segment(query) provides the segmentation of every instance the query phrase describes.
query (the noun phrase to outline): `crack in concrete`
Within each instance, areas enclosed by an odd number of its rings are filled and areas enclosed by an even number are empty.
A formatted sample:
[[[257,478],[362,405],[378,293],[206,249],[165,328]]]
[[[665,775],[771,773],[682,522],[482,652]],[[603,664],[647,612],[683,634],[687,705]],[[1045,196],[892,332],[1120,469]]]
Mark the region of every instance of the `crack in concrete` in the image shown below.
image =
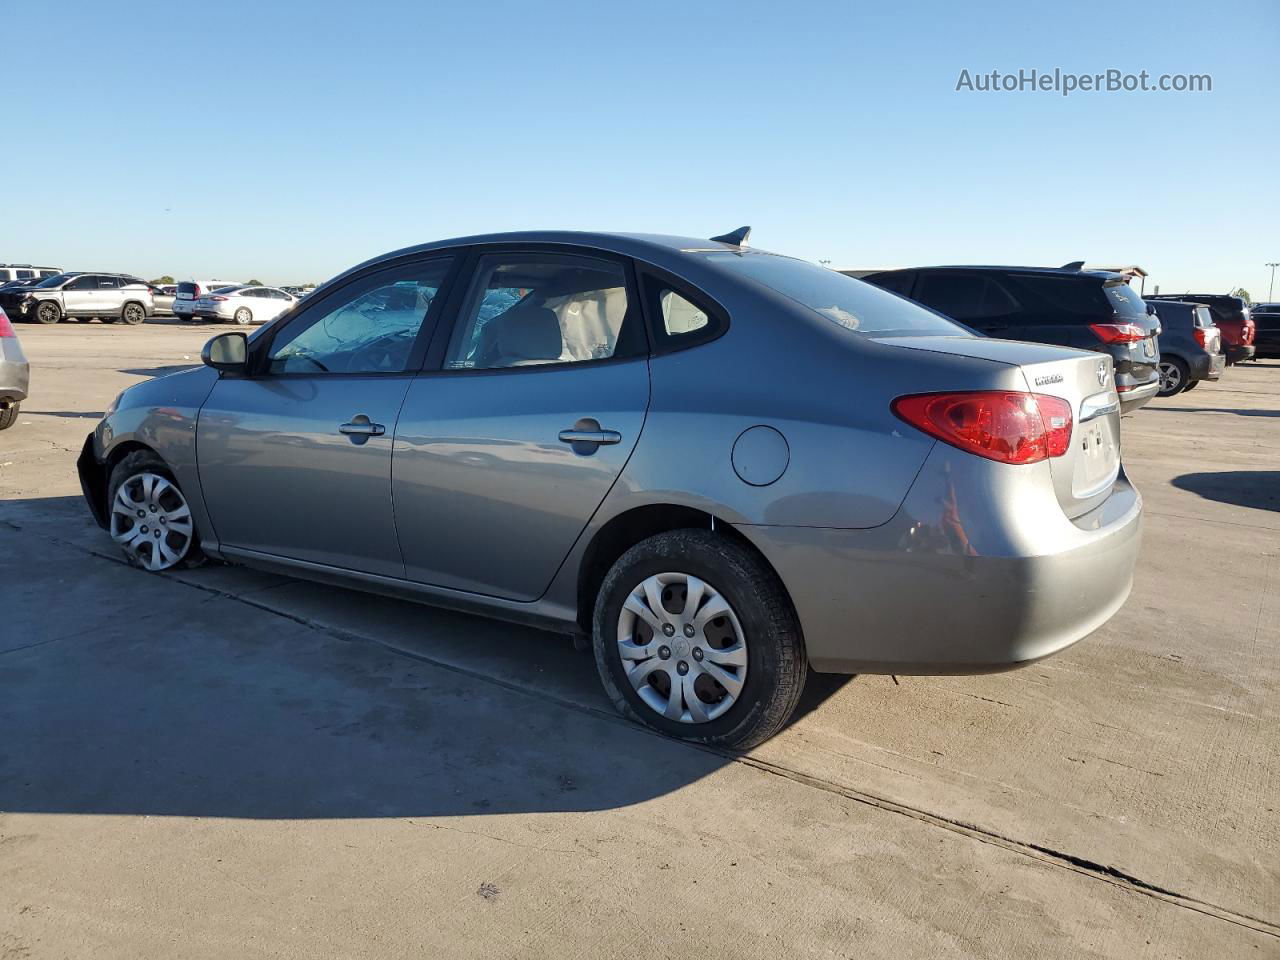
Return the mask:
[[[193,583],[165,573],[157,574],[168,581],[275,615],[340,641],[371,644],[394,654],[552,704],[646,735],[693,749],[862,804],[949,831],[1063,869],[1226,922],[1228,922],[1280,940],[1280,923],[1232,910],[1192,896],[1173,891],[1111,866],[1049,847],[1006,836],[994,830],[920,809],[741,753],[702,745],[677,741],[629,721],[614,712],[590,706],[399,647],[391,643],[339,628],[213,587]],[[128,566],[126,561],[41,533],[45,540],[93,557]],[[21,532],[22,527],[0,518],[0,524]]]

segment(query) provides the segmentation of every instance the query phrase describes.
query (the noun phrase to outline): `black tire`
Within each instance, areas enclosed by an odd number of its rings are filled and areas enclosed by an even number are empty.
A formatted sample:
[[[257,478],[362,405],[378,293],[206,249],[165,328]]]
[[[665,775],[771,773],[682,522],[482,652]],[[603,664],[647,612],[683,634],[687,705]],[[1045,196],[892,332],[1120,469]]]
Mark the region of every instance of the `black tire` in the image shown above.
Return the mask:
[[[252,323],[252,311],[247,307],[240,307],[234,312],[233,321],[238,325],[248,325]]]
[[[20,408],[20,403],[12,403],[7,407],[0,410],[0,430],[8,429],[16,422]]]
[[[753,551],[731,539],[708,530],[682,529],[652,536],[627,550],[608,572],[596,598],[593,614],[593,646],[598,671],[607,694],[622,715],[675,738],[721,747],[747,749],[772,737],[788,722],[802,694],[808,666],[801,627],[790,600],[778,578]],[[648,577],[667,572],[685,573],[703,580],[727,600],[740,623],[748,656],[745,679],[737,701],[722,715],[698,724],[665,718],[643,701],[628,679],[617,644],[618,623],[628,594]]]
[[[110,473],[105,508],[109,518],[119,488],[132,477],[142,473],[158,474],[168,480],[181,492],[181,488],[172,472],[156,454],[146,450],[138,450],[127,455],[117,463]],[[180,561],[169,569],[179,569],[199,566],[206,562],[206,557],[200,548],[199,534],[192,521],[193,530],[190,545]],[[133,565],[146,570],[137,558],[125,550],[126,559]]]
[[[1198,386],[1201,381],[1197,380],[1192,380],[1187,382],[1184,388],[1183,387],[1184,392],[1189,391],[1193,389]]]
[[[138,325],[144,322],[146,318],[146,312],[145,308],[142,304],[135,302],[128,302],[123,307],[120,317],[126,325]]]
[[[56,303],[52,301],[43,301],[37,304],[34,314],[35,319],[42,324],[49,325],[59,323],[63,318],[62,308]]]
[[[1160,360],[1158,369],[1160,370],[1160,386],[1157,395],[1161,397],[1171,397],[1182,391],[1185,387],[1189,380],[1189,369],[1186,363],[1177,357],[1165,357]]]

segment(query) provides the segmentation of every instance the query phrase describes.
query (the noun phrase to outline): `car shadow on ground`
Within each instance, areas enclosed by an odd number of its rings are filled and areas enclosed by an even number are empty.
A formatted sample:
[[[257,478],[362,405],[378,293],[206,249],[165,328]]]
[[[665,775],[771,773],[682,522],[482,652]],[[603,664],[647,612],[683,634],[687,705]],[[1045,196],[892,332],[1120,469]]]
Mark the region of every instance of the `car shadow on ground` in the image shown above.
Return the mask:
[[[0,576],[5,577],[8,631],[0,645],[0,729],[0,811],[268,818],[360,818],[586,811],[630,806],[678,790],[725,767],[730,757],[659,737],[617,718],[600,690],[593,662],[562,637],[412,604],[214,565],[183,575],[184,582],[143,573],[83,551],[96,531],[75,496],[0,505]],[[817,677],[810,683],[796,717],[812,712],[851,680],[846,677]],[[310,590],[371,626],[368,635],[313,619],[324,612]],[[58,587],[57,610],[49,609],[50,585]],[[270,606],[276,593],[293,598]]]
[[[1149,405],[1143,409],[1164,412],[1189,413],[1215,413],[1230,414],[1247,417],[1275,418],[1280,416],[1280,410],[1260,409],[1240,409],[1209,407],[1168,407]]]
[[[1206,499],[1247,507],[1280,511],[1280,471],[1226,471],[1182,474],[1171,481],[1174,487],[1197,494]]]

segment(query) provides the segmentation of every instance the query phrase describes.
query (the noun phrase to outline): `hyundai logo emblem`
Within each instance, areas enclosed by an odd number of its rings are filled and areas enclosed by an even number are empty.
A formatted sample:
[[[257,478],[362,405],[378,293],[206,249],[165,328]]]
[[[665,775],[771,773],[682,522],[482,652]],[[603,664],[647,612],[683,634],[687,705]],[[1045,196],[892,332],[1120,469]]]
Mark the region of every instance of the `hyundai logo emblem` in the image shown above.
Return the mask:
[[[1106,386],[1108,379],[1108,372],[1105,362],[1099,362],[1097,369],[1097,379],[1100,386]]]

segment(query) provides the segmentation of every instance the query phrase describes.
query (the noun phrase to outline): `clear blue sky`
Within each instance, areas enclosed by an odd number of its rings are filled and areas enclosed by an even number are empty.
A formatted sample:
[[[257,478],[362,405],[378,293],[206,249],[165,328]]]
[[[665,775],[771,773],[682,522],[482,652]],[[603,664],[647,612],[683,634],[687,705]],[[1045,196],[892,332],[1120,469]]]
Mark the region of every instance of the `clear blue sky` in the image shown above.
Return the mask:
[[[704,236],[751,223],[755,245],[849,268],[964,262],[1138,262],[1167,290],[1245,286],[1256,297],[1266,296],[1266,261],[1279,260],[1280,5],[1273,0],[1160,5],[995,3],[975,13],[950,2],[875,3],[503,2],[429,3],[401,0],[106,4],[94,1],[12,5],[4,12],[4,152],[0,161],[0,258],[155,275],[255,278],[280,283],[323,279],[368,256],[416,242],[483,231],[545,227],[673,232]],[[1212,74],[1212,93],[957,93],[961,68],[976,73],[1034,67],[1084,73],[1107,70]]]

